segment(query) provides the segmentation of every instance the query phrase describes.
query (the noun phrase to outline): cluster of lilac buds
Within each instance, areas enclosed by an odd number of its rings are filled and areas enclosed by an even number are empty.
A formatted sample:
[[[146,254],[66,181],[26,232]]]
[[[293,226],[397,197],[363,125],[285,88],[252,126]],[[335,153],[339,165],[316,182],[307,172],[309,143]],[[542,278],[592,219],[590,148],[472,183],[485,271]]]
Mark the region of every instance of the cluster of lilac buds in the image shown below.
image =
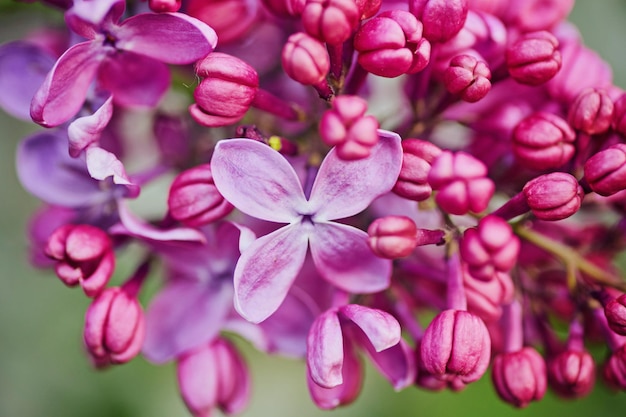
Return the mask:
[[[44,204],[31,223],[31,258],[37,266],[51,268],[66,286],[80,286],[92,302],[85,313],[84,346],[95,368],[117,366],[141,355],[154,364],[176,362],[179,391],[192,416],[203,417],[218,408],[228,415],[242,411],[255,391],[244,353],[232,339],[235,334],[263,352],[299,358],[306,362],[306,381],[313,403],[326,410],[356,401],[364,378],[362,356],[396,389],[462,390],[490,371],[495,393],[516,408],[542,399],[548,389],[565,398],[585,397],[597,382],[626,391],[626,282],[613,263],[626,246],[626,93],[613,83],[610,67],[582,43],[581,37],[566,19],[574,1],[384,0],[280,0],[246,1],[152,0],[142,3],[119,0],[43,1],[63,15],[71,36],[61,36],[52,48],[40,32],[0,46],[0,85],[5,86],[0,105],[10,115],[39,124],[41,128],[19,142],[16,161],[21,185]],[[151,187],[166,208],[141,211],[145,187]],[[131,253],[136,272],[125,278],[116,269],[116,258]],[[607,349],[606,361],[591,356],[586,345],[600,341]],[[146,281],[160,285],[152,298],[139,296]]]

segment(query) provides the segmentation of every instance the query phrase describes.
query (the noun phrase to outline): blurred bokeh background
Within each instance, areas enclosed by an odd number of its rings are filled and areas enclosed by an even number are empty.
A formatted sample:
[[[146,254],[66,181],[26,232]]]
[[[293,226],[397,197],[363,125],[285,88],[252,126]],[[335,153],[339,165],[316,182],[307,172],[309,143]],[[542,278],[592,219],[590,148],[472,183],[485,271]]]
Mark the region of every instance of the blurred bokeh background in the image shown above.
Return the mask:
[[[177,392],[174,366],[154,366],[139,357],[129,364],[102,372],[93,371],[83,353],[81,340],[84,311],[89,303],[79,290],[68,290],[49,272],[32,269],[27,262],[27,242],[25,231],[29,217],[38,208],[38,202],[21,188],[16,177],[14,155],[19,139],[38,128],[14,120],[0,110],[0,290],[0,417],[166,417],[189,416]],[[317,410],[308,398],[302,362],[260,355],[241,342],[252,373],[254,390],[251,404],[244,416],[302,417],[323,415],[342,416],[445,416],[449,415],[476,416],[545,416],[566,413],[570,416],[622,416],[626,405],[626,395],[612,392],[599,383],[588,398],[572,402],[558,399],[550,392],[542,402],[520,411],[500,402],[491,386],[489,375],[460,393],[432,393],[410,388],[398,394],[370,367],[362,394],[354,405],[328,413]],[[585,41],[613,66],[616,84],[626,88],[626,58],[623,47],[626,36],[626,0],[584,1],[580,0],[570,18],[579,28]],[[27,31],[50,18],[42,14],[41,6],[0,0],[0,41],[19,39]]]

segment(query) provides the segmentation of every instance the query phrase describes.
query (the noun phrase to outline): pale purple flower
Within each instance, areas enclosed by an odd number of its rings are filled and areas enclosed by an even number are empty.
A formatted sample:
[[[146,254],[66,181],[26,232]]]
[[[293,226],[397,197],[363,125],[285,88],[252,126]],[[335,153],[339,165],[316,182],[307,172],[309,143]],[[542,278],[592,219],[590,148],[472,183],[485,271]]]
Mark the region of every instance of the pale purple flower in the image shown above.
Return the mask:
[[[301,268],[309,247],[315,264],[321,276],[339,288],[352,293],[369,293],[384,290],[390,282],[391,262],[376,257],[367,246],[367,235],[364,231],[332,221],[354,215],[364,210],[377,197],[390,190],[395,183],[401,164],[400,138],[394,134],[381,131],[379,141],[368,158],[350,162],[341,160],[334,149],[326,156],[317,174],[308,200],[294,170],[284,157],[265,144],[247,139],[236,139],[221,141],[217,144],[211,163],[215,184],[222,195],[239,210],[253,217],[268,221],[288,224],[256,240],[242,255],[235,271],[235,304],[238,311],[249,321],[260,322],[270,316],[280,305]]]

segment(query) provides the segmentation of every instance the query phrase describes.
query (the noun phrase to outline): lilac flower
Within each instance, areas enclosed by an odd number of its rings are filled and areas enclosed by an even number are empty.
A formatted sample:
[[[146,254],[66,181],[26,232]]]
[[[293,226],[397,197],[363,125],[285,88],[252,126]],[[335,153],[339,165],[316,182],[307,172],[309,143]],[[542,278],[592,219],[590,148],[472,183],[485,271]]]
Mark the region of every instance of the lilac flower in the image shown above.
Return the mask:
[[[228,201],[244,213],[263,220],[288,224],[257,240],[241,255],[235,271],[235,304],[238,311],[251,322],[259,322],[270,316],[280,305],[301,268],[309,246],[316,266],[321,276],[339,288],[352,293],[369,293],[385,289],[389,283],[391,265],[389,261],[378,258],[370,250],[367,244],[367,235],[363,230],[331,221],[357,214],[363,210],[378,196],[390,190],[394,185],[400,170],[401,160],[400,138],[394,134],[380,131],[381,138],[368,158],[347,162],[340,159],[333,148],[320,167],[308,200],[294,170],[280,154],[262,143],[244,139],[223,140],[217,144],[211,163],[215,185]]]
[[[218,42],[215,32],[205,24],[192,17],[180,13],[140,14],[118,23],[125,7],[122,1],[99,2],[98,8],[79,2],[66,13],[66,22],[73,31],[90,40],[71,46],[58,60],[35,95],[31,105],[31,116],[34,121],[44,126],[56,126],[72,118],[81,108],[91,83],[97,78],[99,87],[112,93],[117,104],[128,106],[152,106],[156,104],[170,84],[169,71],[166,64],[190,64],[210,53]]]

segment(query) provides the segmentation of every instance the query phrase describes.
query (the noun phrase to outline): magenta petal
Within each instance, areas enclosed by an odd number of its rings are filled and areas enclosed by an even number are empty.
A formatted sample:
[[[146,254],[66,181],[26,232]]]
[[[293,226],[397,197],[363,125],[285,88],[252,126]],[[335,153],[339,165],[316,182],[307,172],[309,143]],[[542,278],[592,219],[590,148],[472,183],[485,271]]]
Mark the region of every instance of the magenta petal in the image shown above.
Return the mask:
[[[332,388],[343,383],[342,371],[344,354],[343,347],[343,336],[340,323],[336,309],[331,309],[321,314],[313,323],[308,334],[307,341],[307,366],[311,377],[314,382],[319,385],[326,388]]]
[[[316,223],[314,232],[309,236],[309,243],[314,262],[320,274],[332,284],[341,289],[351,293],[371,293],[384,290],[389,286],[392,264],[390,260],[380,258],[374,255],[367,244],[368,234],[351,226],[330,222],[328,223]]]
[[[383,311],[356,304],[351,304],[340,307],[340,312],[359,327],[367,337],[375,350],[376,353],[395,345],[400,341],[401,335],[401,329],[397,320],[391,315]]]
[[[394,186],[399,175],[402,162],[402,149],[400,143],[400,137],[395,133],[379,130],[379,143],[373,147],[368,158],[352,161],[341,160],[337,155],[335,149],[331,150],[322,163],[312,188],[310,200],[311,213],[315,213],[313,217],[314,221],[334,220],[348,217],[363,211],[377,197],[389,191]]]
[[[115,45],[120,49],[133,52],[150,57],[162,62],[172,64],[190,64],[208,55],[215,47],[217,43],[217,35],[213,29],[201,21],[185,14],[177,13],[163,13],[159,14],[140,14],[125,20],[115,33],[119,40]]]
[[[72,157],[76,157],[90,144],[98,141],[102,132],[106,127],[112,116],[113,112],[112,97],[110,96],[101,107],[96,110],[92,115],[78,118],[68,125],[69,148],[69,152]]]
[[[226,200],[243,212],[251,216],[259,219],[281,223],[291,223],[299,219],[307,204],[300,182],[293,168],[282,155],[263,143],[248,139],[231,139],[218,142],[211,160],[211,169],[216,187]]]
[[[365,348],[366,352],[377,369],[392,385],[395,390],[399,391],[413,384],[416,376],[416,372],[415,355],[408,344],[401,338],[399,343],[387,349],[380,351],[375,350],[369,341],[365,340],[360,340],[360,345]]]
[[[207,343],[217,336],[232,306],[232,288],[229,280],[206,282],[183,280],[176,280],[167,284],[152,301],[147,311],[146,321],[146,336],[143,348],[143,352],[147,359],[156,363],[163,363],[175,358],[184,352],[195,348],[202,344]]]
[[[177,367],[177,375],[178,383],[182,398],[189,409],[195,416],[202,417],[206,417],[210,416],[213,409],[217,404],[219,392],[219,365],[213,345],[209,345],[181,357],[178,362]]]
[[[67,121],[75,115],[83,105],[88,89],[96,74],[97,69],[106,55],[106,48],[95,42],[84,42],[75,45],[68,49],[57,61],[55,65],[48,74],[44,82],[35,94],[31,103],[30,113],[33,121],[47,127],[57,126]]]
[[[84,37],[92,40],[98,32],[101,26],[117,22],[124,12],[125,4],[125,0],[100,0],[96,1],[86,0],[73,0],[73,7],[66,13],[65,18],[67,25],[74,31]]]
[[[277,310],[283,301],[304,262],[307,249],[308,231],[298,223],[280,228],[275,231],[256,240],[241,256],[237,263],[234,275],[235,295],[235,307],[242,316],[251,322],[258,323],[264,320]]]
[[[98,72],[99,87],[113,94],[115,104],[126,107],[152,107],[156,105],[170,86],[170,71],[166,64],[132,52],[115,53],[112,58],[104,60]]]

